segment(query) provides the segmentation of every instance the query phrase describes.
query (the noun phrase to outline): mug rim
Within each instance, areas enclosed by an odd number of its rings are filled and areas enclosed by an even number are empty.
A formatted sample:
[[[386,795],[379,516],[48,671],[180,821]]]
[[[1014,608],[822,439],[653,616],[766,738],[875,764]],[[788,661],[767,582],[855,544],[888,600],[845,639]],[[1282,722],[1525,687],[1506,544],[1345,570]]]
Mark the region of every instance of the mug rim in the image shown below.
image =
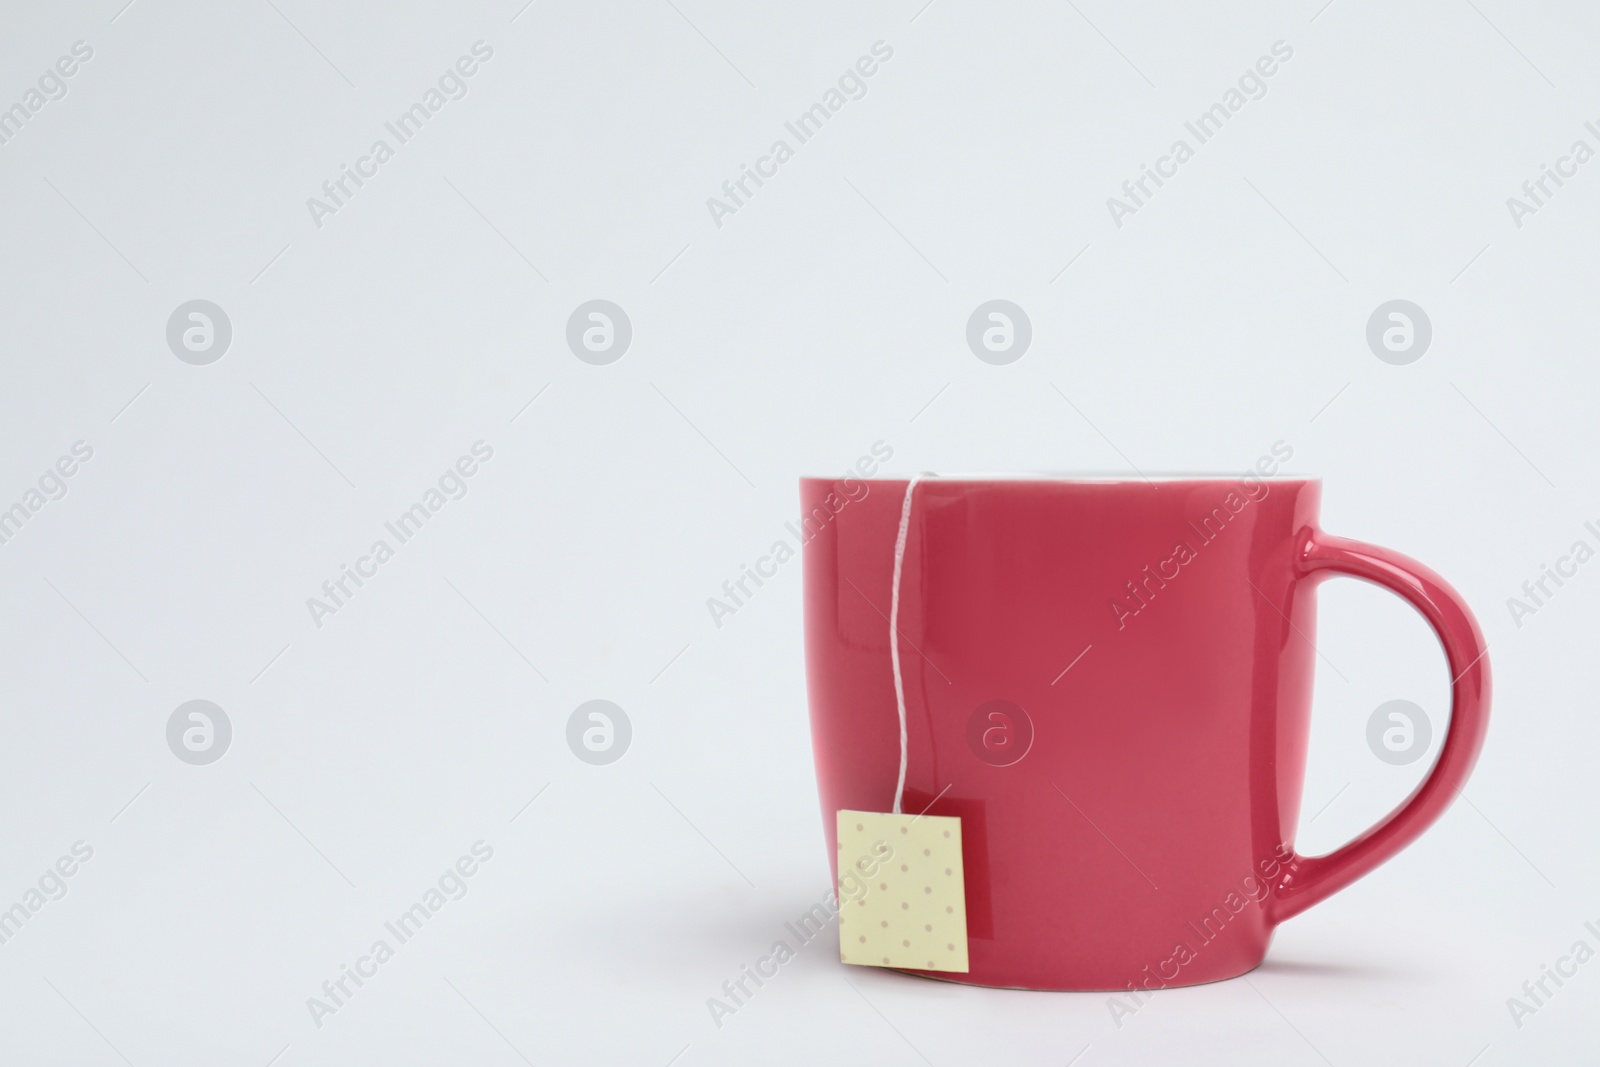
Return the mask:
[[[1268,482],[1322,482],[1322,475],[1280,473],[1264,474],[1251,470],[1240,472],[1154,472],[1130,475],[1125,472],[1054,472],[1044,471],[923,473],[927,482],[977,482],[981,483],[1044,482],[1059,484],[1130,485],[1135,486],[1160,483],[1198,482],[1235,484],[1249,480]],[[848,479],[869,483],[906,483],[912,476],[863,476],[847,471],[841,475],[801,475],[800,482],[836,482]]]

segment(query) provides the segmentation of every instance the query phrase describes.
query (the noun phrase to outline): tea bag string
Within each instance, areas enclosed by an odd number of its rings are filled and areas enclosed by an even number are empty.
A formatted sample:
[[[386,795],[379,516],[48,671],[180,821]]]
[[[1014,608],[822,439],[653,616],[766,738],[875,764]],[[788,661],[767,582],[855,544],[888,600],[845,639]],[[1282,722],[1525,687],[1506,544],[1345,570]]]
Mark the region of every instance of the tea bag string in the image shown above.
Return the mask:
[[[908,741],[907,716],[899,648],[898,620],[902,571],[907,543],[914,488],[924,477],[935,476],[930,472],[920,472],[909,478],[903,500],[895,546],[889,626],[889,635],[899,726],[900,762],[892,812],[901,815],[908,763]]]

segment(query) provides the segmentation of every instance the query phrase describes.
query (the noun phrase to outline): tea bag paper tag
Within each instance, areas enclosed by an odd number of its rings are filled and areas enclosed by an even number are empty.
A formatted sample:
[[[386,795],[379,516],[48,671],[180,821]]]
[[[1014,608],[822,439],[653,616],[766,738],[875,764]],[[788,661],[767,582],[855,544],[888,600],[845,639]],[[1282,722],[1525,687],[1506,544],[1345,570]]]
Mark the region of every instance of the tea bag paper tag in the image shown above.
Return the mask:
[[[969,968],[960,818],[955,817],[841,810],[837,811],[839,928],[842,962],[849,964],[965,973]]]

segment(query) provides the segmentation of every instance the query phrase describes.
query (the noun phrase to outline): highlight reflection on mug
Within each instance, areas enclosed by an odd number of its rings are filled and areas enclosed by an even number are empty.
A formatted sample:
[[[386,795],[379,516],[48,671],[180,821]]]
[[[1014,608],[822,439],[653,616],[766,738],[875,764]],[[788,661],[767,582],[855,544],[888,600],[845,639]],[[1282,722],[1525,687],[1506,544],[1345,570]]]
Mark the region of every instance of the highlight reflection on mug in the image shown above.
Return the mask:
[[[991,766],[1002,767],[1014,765],[1025,757],[1030,749],[1034,738],[1034,729],[1030,716],[1020,705],[1008,700],[998,699],[986,702],[975,709],[968,721],[967,736],[969,747],[975,756]]]

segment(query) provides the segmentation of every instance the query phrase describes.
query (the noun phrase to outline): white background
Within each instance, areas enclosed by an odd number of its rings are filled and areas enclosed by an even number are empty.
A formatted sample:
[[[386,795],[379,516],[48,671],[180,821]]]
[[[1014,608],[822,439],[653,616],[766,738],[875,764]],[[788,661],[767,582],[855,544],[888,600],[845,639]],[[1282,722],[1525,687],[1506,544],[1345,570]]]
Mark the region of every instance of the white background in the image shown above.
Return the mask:
[[[94,55],[0,152],[0,507],[10,506],[78,439],[95,455],[0,551],[5,743],[0,749],[0,909],[18,901],[80,839],[94,855],[0,950],[0,1062],[23,1064],[823,1063],[1216,1063],[1489,1065],[1592,1062],[1600,962],[1591,962],[1518,1028],[1506,1003],[1600,919],[1593,655],[1600,563],[1591,563],[1519,627],[1505,604],[1600,518],[1595,478],[1594,245],[1600,163],[1590,164],[1518,228],[1505,202],[1600,119],[1600,12],[1577,3],[1029,4],[537,0],[441,5],[96,0],[0,13],[0,108],[14,104],[79,39]],[[1244,980],[1165,993],[1117,1026],[1105,995],[988,991],[842,967],[830,932],[718,1028],[706,1005],[828,888],[805,710],[797,562],[716,628],[705,601],[784,533],[800,474],[841,471],[881,440],[893,448],[889,477],[921,470],[1245,469],[1280,439],[1295,449],[1288,471],[1325,477],[1325,527],[1414,554],[1448,577],[1480,614],[1497,692],[1488,744],[1463,800],[1401,858],[1281,929],[1265,966]],[[1326,586],[1302,851],[1328,850],[1382,817],[1428,765],[1387,766],[1366,748],[1366,721],[1384,700],[1415,700],[1442,733],[1448,702],[1443,657],[1421,620],[1389,595],[1342,581]],[[1281,39],[1294,57],[1139,213],[1115,226],[1105,202]],[[315,626],[306,603],[480,439],[494,459],[335,615]],[[479,39],[495,51],[467,86],[320,228],[305,205]],[[705,203],[881,39],[894,58],[720,228]],[[479,839],[494,858],[335,1014],[315,1025],[307,1003]],[[1032,319],[1033,346],[1009,367],[981,363],[965,344],[966,317],[994,297],[1017,302]],[[567,716],[594,697],[626,709],[634,741],[620,762],[590,767],[567,749]],[[593,367],[567,349],[567,317],[595,297],[622,305],[635,333],[622,360]],[[219,362],[193,367],[167,348],[167,316],[195,297],[226,309],[234,340]],[[1368,315],[1396,297],[1424,307],[1435,335],[1423,359],[1393,367],[1367,348]],[[164,733],[173,708],[200,697],[226,709],[232,747],[208,767],[176,759]]]

